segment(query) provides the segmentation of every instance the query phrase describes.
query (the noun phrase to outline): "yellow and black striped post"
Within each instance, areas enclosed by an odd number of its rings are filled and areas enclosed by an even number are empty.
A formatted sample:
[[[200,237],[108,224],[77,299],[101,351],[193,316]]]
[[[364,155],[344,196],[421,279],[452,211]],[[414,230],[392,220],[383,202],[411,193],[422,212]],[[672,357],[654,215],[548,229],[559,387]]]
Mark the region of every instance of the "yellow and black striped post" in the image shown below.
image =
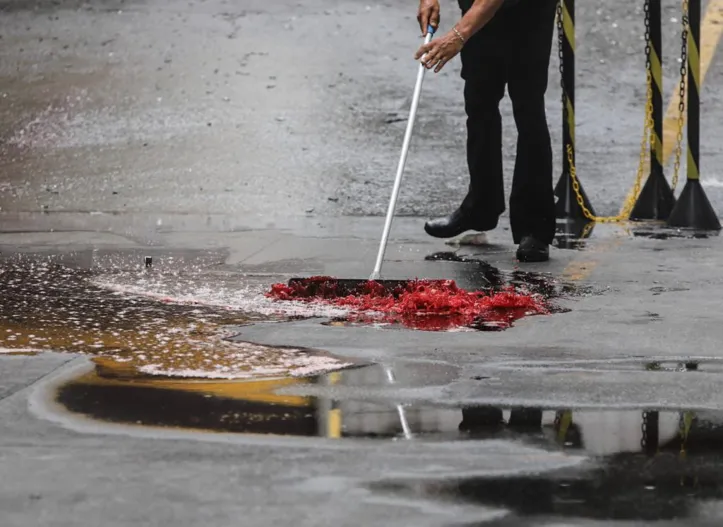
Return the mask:
[[[645,0],[646,67],[650,68],[652,80],[652,106],[653,128],[651,132],[650,173],[630,215],[630,220],[667,220],[675,204],[675,198],[673,192],[664,175],[663,138],[663,82],[662,67],[661,0]]]
[[[572,162],[575,164],[575,17],[574,0],[560,0],[558,7],[558,51],[560,63],[563,120],[562,124],[563,152],[563,169],[562,174],[555,188],[555,194],[557,198],[556,209],[556,217],[571,220],[586,219],[572,186],[571,167],[567,152],[568,144],[572,147]],[[585,205],[592,215],[596,215],[581,185],[579,191]]]
[[[687,111],[687,140],[688,144],[687,167],[687,179],[686,184],[668,220],[668,226],[703,230],[721,230],[721,225],[717,215],[710,203],[700,182],[700,160],[699,151],[700,129],[700,83],[701,79],[700,64],[700,52],[701,0],[689,0],[689,11],[687,15],[690,30],[688,38]]]
[[[338,439],[342,437],[343,423],[341,402],[330,398],[318,398],[318,402],[319,406],[318,410],[320,430],[319,435],[323,437]],[[323,382],[328,385],[336,385],[340,383],[342,379],[342,372],[332,372],[324,378]]]

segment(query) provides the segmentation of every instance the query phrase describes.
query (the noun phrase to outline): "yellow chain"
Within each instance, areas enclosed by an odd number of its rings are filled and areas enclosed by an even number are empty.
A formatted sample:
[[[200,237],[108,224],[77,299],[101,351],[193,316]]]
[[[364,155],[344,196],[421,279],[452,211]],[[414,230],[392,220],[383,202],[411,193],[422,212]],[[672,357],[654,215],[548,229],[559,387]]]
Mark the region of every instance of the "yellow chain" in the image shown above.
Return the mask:
[[[577,202],[586,218],[593,222],[604,223],[610,223],[628,220],[639,194],[646,164],[650,157],[650,144],[653,131],[653,112],[652,73],[648,66],[646,73],[647,93],[643,135],[641,141],[639,163],[633,192],[627,199],[619,215],[605,217],[593,215],[585,205],[584,199],[580,191],[580,185],[577,178],[576,169],[573,158],[573,149],[570,143],[566,145],[567,156],[570,168],[570,174],[572,181],[572,187],[575,193]]]
[[[683,131],[683,116],[681,111],[678,117],[678,127],[676,143],[676,147],[674,167],[674,171],[672,179],[672,190],[674,194],[678,183],[680,170],[682,153]]]
[[[688,0],[683,0],[682,5],[683,14],[682,19],[682,23],[683,47],[681,56],[682,62],[681,67],[680,94],[679,111],[677,123],[677,132],[674,171],[672,179],[672,190],[675,192],[678,182],[681,163],[683,135],[683,125],[685,106],[685,101],[687,69],[687,47],[686,49],[688,26]]]

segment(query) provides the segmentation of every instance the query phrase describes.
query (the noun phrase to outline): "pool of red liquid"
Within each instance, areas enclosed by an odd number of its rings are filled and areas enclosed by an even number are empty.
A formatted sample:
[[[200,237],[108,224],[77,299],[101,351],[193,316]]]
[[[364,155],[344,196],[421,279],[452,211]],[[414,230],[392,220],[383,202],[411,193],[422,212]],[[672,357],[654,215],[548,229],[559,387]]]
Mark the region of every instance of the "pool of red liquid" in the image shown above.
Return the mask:
[[[489,290],[469,291],[459,288],[453,280],[413,280],[389,284],[373,281],[363,281],[351,286],[346,282],[337,280],[331,277],[317,276],[285,284],[279,283],[273,285],[265,296],[281,301],[296,301],[331,305],[349,309],[350,313],[346,320],[352,322],[370,323],[377,322],[393,323],[416,329],[439,331],[466,327],[484,330],[501,330],[510,327],[514,321],[526,316],[551,313],[547,300],[540,295],[526,293],[511,286],[501,290]]]

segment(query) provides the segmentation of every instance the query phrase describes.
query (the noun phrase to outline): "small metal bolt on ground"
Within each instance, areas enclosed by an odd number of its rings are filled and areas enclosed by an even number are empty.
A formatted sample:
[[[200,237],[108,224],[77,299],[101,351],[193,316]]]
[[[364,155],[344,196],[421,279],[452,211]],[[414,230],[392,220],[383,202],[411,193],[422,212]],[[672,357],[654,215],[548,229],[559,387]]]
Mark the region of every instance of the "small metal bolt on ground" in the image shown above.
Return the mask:
[[[151,268],[152,266],[152,257],[150,256],[145,256],[144,258],[145,268]]]

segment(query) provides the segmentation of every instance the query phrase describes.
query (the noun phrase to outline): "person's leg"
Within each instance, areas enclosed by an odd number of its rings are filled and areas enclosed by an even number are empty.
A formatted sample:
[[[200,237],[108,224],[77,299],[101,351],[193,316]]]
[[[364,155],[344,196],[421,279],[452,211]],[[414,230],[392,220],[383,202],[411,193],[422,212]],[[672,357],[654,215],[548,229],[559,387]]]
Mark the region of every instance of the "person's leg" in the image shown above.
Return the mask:
[[[556,6],[556,0],[523,0],[514,8],[515,22],[512,33],[515,43],[512,47],[508,69],[509,94],[513,105],[513,110],[518,132],[517,153],[510,202],[510,217],[514,243],[519,243],[526,237],[531,236],[543,246],[545,251],[554,238],[556,222],[552,174],[552,155],[551,140],[545,110],[545,95],[548,84],[548,75]]]
[[[449,216],[427,222],[424,229],[431,235],[441,237],[452,237],[468,230],[486,231],[496,228],[499,216],[505,209],[501,144],[502,133],[499,103],[504,95],[506,79],[506,69],[504,55],[505,17],[498,15],[485,27],[467,41],[460,54],[462,65],[461,75],[464,80],[464,99],[467,118],[467,162],[470,179],[468,192],[460,207]],[[461,0],[460,4],[463,14],[471,3]]]
[[[467,135],[466,147],[467,163],[470,179],[468,192],[462,204],[462,210],[486,224],[496,223],[499,216],[505,209],[502,154],[502,125],[499,104],[504,94],[504,64],[499,61],[480,59],[474,64],[477,69],[465,82],[464,92]]]

